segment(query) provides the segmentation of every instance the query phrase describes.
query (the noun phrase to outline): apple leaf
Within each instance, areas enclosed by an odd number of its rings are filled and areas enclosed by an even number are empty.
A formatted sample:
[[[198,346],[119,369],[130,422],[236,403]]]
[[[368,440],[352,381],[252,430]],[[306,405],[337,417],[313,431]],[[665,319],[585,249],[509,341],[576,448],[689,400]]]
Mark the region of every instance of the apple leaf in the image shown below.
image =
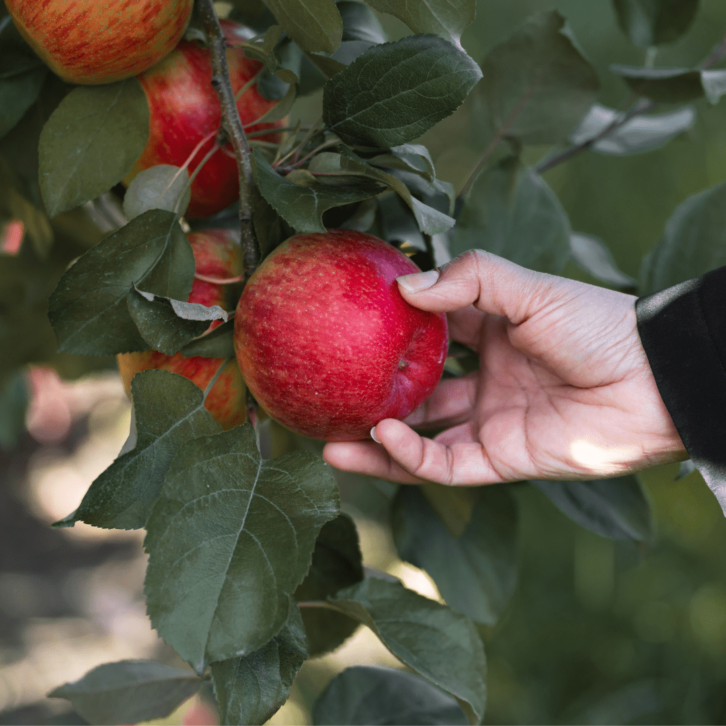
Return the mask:
[[[181,216],[185,213],[190,201],[189,177],[187,171],[171,165],[157,165],[141,171],[133,180],[129,186],[124,197],[123,206],[124,213],[129,220],[139,216],[145,212],[154,209],[159,209],[177,213]]]
[[[127,299],[129,312],[139,332],[151,348],[169,355],[177,353],[180,349],[205,332],[212,321],[219,320],[227,321],[230,317],[219,305],[207,306],[201,304],[184,302],[144,292],[133,286]]]
[[[347,144],[385,149],[403,144],[414,140],[458,108],[481,76],[481,70],[465,52],[436,36],[420,35],[407,37],[399,41],[373,46],[344,70],[334,76],[324,87],[323,113],[325,124]]]
[[[366,0],[367,3],[377,11],[390,14],[396,17],[404,23],[416,34],[432,34],[441,36],[443,39],[461,47],[460,40],[462,32],[474,21],[476,13],[476,0],[423,0],[413,3],[400,0]]]
[[[422,492],[417,487],[400,487],[393,504],[393,529],[394,539],[400,558],[428,572],[433,579],[443,597],[450,606],[477,622],[490,625],[495,624],[513,594],[517,580],[517,554],[516,550],[517,516],[516,506],[510,491],[505,486],[478,489],[476,503],[469,522],[460,537],[454,537],[438,517]]]
[[[481,249],[494,253],[530,269],[556,274],[561,271],[569,255],[570,226],[566,213],[555,195],[538,174],[525,166],[515,157],[508,157],[483,171],[476,180],[466,199],[453,235],[451,251],[455,256],[469,249]]]
[[[121,181],[131,170],[143,151],[149,136],[149,108],[145,93],[136,77],[106,85],[76,87],[60,104],[50,117],[40,136],[39,153],[40,170],[39,174],[41,191],[46,208],[50,217],[73,208],[102,194]]]
[[[304,51],[334,53],[341,41],[343,30],[343,22],[334,0],[265,0],[265,3],[274,15],[277,21],[290,38]]]
[[[224,724],[262,724],[268,721],[287,700],[293,680],[308,655],[306,648],[305,631],[299,610],[293,606],[288,621],[279,633],[268,643],[249,655],[212,664],[211,673],[214,690],[220,709],[220,722]]]
[[[76,512],[60,522],[58,526],[71,526],[78,521],[102,528],[137,529],[144,527],[152,507],[159,495],[168,468],[181,449],[196,437],[219,432],[221,428],[204,406],[203,392],[189,380],[176,374],[161,370],[148,370],[135,375],[131,384],[137,435],[136,443],[133,449],[119,456],[91,485]]]
[[[565,20],[559,12],[553,10],[536,14],[519,26],[510,37],[491,51],[482,64],[484,79],[478,90],[484,99],[491,129],[525,144],[549,144],[565,141],[572,130],[596,99],[599,83],[595,70],[581,54],[566,31]]]
[[[417,675],[405,671],[379,667],[355,666],[345,670],[334,678],[315,704],[313,711],[313,725],[318,726],[335,726],[339,724],[416,724],[460,726],[469,723],[456,699]]]
[[[590,148],[598,153],[618,156],[648,152],[661,147],[680,134],[690,129],[695,124],[696,114],[694,107],[689,106],[671,112],[637,116],[608,132],[606,136],[592,144]],[[613,124],[620,115],[617,111],[595,103],[569,138],[575,146],[595,138]]]
[[[367,160],[368,164],[377,167],[401,170],[417,174],[422,176],[431,182],[435,179],[435,170],[432,158],[427,148],[422,145],[410,143],[391,148],[389,152],[377,155]]]
[[[620,270],[615,261],[610,250],[604,242],[595,236],[578,233],[573,233],[570,237],[570,259],[582,269],[600,281],[618,288],[634,288],[637,284],[636,280]]]
[[[726,92],[726,70],[700,70],[684,68],[650,68],[634,67],[614,64],[610,69],[622,78],[634,92],[659,103],[685,103],[705,96],[710,103],[715,105]]]
[[[635,45],[646,48],[675,41],[688,30],[698,10],[700,0],[647,0],[613,0],[619,26]]]
[[[265,461],[260,458],[253,428],[248,424],[223,433],[188,441],[169,469],[162,493],[149,518],[145,543],[149,558],[145,588],[148,615],[164,640],[201,674],[209,663],[250,654],[265,645],[286,623],[293,605],[291,596],[308,571],[318,532],[324,523],[338,515],[339,501],[338,487],[328,467],[316,455],[300,452]]]
[[[659,291],[703,274],[726,264],[726,183],[722,183],[690,197],[677,207],[667,223],[663,237],[654,249],[644,258],[641,268],[638,294],[645,295]]]
[[[15,372],[9,377],[0,376],[0,451],[10,451],[14,447],[22,433],[27,429],[25,423],[29,400],[29,393],[24,372],[20,370]]]
[[[648,542],[652,540],[654,533],[651,508],[642,487],[634,475],[603,480],[582,482],[576,481],[559,482],[555,481],[532,481],[531,483],[548,497],[558,509],[576,523],[602,536],[617,539],[628,539]]]
[[[315,184],[311,186],[303,186],[283,177],[274,170],[259,148],[255,148],[253,152],[257,185],[261,194],[278,214],[296,231],[301,233],[322,232],[327,231],[322,222],[322,214],[329,209],[357,202],[378,194],[386,188],[376,181],[364,179],[356,180],[349,184],[338,183],[334,185]]]
[[[155,294],[185,301],[191,290],[195,268],[192,249],[174,214],[160,210],[153,210],[143,214],[84,254],[62,277],[49,302],[49,317],[58,338],[58,350],[85,355],[112,354],[144,350],[149,347],[139,333],[129,312],[127,299],[133,283]]]
[[[320,183],[325,186],[328,178],[339,182],[341,176],[349,175],[352,181],[356,176],[375,181],[396,192],[411,209],[422,233],[431,235],[443,232],[454,226],[456,220],[417,199],[400,179],[393,175],[371,166],[359,159],[350,156],[327,152],[323,152],[314,157],[309,166],[309,171],[314,174],[329,175],[319,177]]]
[[[0,138],[8,133],[18,122],[38,97],[48,71],[47,67],[32,51],[22,39],[15,27],[11,25],[0,32],[3,36],[0,45]]]
[[[63,698],[69,700],[78,714],[91,724],[110,725],[121,723],[135,723],[169,716],[178,706],[197,692],[204,681],[190,671],[175,668],[157,662],[141,660],[127,660],[101,665],[93,669],[77,682],[65,684],[47,695],[51,698]]]
[[[371,44],[378,44],[386,42],[387,38],[383,29],[374,12],[363,3],[351,0],[342,0],[336,4],[343,20],[343,41],[362,41]]]
[[[340,592],[328,601],[333,607],[368,626],[389,650],[406,665],[440,688],[456,697],[465,709],[470,723],[480,723],[484,712],[486,697],[486,667],[484,651],[475,625],[469,618],[447,607],[405,588],[399,583],[376,578],[367,578],[362,582]]]
[[[314,601],[324,601],[340,590],[360,582],[364,576],[360,547],[355,523],[346,515],[342,514],[323,526],[317,539],[312,559],[312,564],[305,579],[298,587],[293,596],[297,602]],[[302,618],[307,636],[307,646],[310,657],[321,655],[336,649],[357,629],[359,623],[345,615],[314,607],[302,609]]]
[[[199,337],[182,347],[178,352],[187,357],[191,357],[198,356],[212,358],[235,358],[234,343],[234,320],[232,319],[224,323],[213,330]]]

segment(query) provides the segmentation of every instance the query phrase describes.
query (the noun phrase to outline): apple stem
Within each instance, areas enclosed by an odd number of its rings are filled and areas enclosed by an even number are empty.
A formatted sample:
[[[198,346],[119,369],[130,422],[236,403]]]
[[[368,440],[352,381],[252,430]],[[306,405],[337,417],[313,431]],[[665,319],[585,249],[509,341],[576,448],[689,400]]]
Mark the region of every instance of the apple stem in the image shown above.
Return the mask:
[[[212,84],[219,97],[222,111],[222,124],[230,139],[238,163],[240,195],[239,214],[245,279],[249,279],[259,263],[259,251],[252,221],[252,207],[254,183],[250,147],[238,111],[230,79],[226,55],[227,44],[212,0],[198,0],[197,5],[208,39],[213,73]]]

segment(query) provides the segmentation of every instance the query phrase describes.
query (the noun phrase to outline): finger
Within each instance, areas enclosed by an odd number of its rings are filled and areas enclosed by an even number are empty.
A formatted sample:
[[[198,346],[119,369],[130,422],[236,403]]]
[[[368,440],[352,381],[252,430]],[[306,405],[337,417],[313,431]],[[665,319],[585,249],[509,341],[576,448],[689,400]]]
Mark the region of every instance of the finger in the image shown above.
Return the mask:
[[[461,422],[470,416],[474,403],[477,382],[475,376],[467,376],[461,378],[442,380],[430,397],[417,409],[404,420],[410,426],[437,426],[450,425]]]
[[[446,445],[419,435],[403,422],[393,419],[386,419],[378,424],[374,430],[376,437],[394,462],[415,479],[451,485],[498,483],[503,481],[493,467],[482,445],[478,443],[462,442]]]
[[[459,256],[443,268],[440,273],[436,270],[398,277],[400,292],[410,304],[421,309],[436,312],[450,312],[473,305],[482,312],[505,317],[516,324],[523,322],[545,303],[548,296],[543,293],[552,291],[559,284],[566,285],[566,281],[555,277],[534,272],[492,254],[479,250],[471,250]]]
[[[330,465],[340,470],[354,472],[377,478],[399,483],[410,484],[419,484],[424,482],[403,469],[392,459],[384,448],[375,442],[335,442],[326,444],[323,451],[324,460]]]
[[[450,337],[454,340],[470,347],[475,350],[479,347],[481,335],[481,331],[486,315],[472,306],[447,313],[447,319]]]

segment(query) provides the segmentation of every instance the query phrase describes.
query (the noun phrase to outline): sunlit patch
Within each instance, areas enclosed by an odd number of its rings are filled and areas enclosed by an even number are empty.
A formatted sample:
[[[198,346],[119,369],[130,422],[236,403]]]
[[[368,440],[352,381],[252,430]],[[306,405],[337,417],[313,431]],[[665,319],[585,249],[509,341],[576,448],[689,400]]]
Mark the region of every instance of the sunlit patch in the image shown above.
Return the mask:
[[[598,474],[604,474],[603,469],[609,469],[611,473],[616,474],[624,470],[627,464],[640,460],[641,449],[637,445],[615,446],[606,447],[597,445],[585,440],[577,440],[570,446],[570,454],[574,461],[586,469]]]

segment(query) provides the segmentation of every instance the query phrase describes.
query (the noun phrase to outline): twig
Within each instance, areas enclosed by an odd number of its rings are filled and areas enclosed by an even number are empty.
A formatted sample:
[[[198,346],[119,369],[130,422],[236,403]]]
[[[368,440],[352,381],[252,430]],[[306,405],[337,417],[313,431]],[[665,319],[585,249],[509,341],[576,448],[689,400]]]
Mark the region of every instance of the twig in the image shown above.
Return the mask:
[[[612,123],[595,136],[569,148],[558,154],[549,158],[542,162],[536,167],[536,171],[541,174],[566,161],[585,150],[590,148],[616,130],[637,116],[652,110],[655,106],[654,101],[642,101],[638,103],[627,113],[615,118]]]
[[[249,278],[255,270],[259,261],[259,252],[252,221],[252,194],[254,187],[250,147],[236,106],[234,93],[231,84],[226,56],[227,45],[212,0],[199,0],[197,6],[208,37],[213,74],[212,83],[219,97],[222,111],[222,125],[228,135],[236,156],[239,175],[240,197],[239,214],[245,278]]]

